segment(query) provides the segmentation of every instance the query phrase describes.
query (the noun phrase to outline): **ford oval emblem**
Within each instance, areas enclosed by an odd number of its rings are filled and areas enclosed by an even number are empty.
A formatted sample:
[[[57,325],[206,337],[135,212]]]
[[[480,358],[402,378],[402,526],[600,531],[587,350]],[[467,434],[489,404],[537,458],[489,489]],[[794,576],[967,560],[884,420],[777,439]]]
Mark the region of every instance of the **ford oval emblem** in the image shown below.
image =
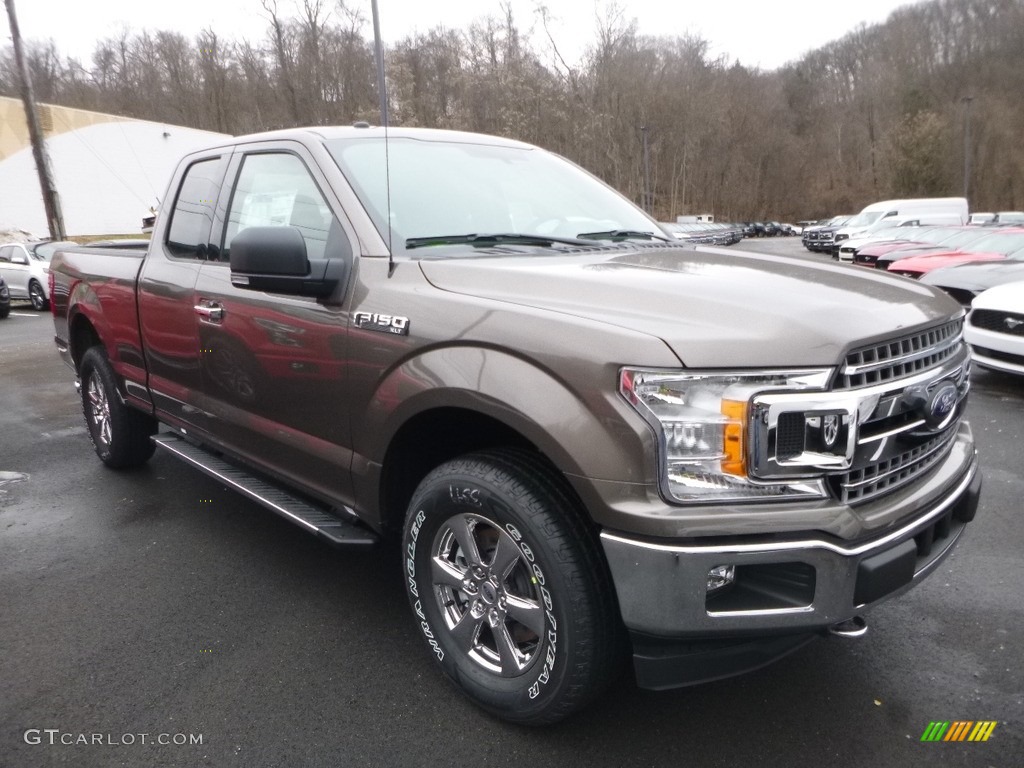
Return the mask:
[[[959,391],[953,382],[946,382],[932,392],[928,400],[924,415],[927,423],[931,426],[935,427],[943,424],[953,412],[957,404]]]

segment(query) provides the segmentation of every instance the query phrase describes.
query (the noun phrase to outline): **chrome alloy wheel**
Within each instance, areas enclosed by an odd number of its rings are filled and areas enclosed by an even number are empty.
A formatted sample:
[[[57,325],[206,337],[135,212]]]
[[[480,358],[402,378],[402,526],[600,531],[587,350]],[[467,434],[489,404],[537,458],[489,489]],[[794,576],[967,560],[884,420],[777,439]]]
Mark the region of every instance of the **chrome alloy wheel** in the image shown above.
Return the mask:
[[[458,514],[445,521],[435,537],[431,561],[432,586],[437,605],[454,644],[479,666],[502,677],[514,677],[524,674],[542,655],[546,622],[542,586],[532,571],[527,558],[532,552],[524,542],[518,543],[494,522],[476,514]]]
[[[109,447],[111,442],[111,424],[110,405],[107,396],[96,375],[91,375],[88,380],[86,391],[88,402],[88,411],[90,419],[95,427],[94,434],[96,439],[105,447]]]

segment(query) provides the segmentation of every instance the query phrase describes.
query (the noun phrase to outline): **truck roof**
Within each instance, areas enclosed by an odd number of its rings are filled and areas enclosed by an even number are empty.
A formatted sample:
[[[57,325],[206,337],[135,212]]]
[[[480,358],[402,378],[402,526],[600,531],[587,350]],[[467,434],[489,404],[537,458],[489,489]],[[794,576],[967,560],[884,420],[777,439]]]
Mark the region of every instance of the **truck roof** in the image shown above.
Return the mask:
[[[511,139],[489,135],[468,132],[425,128],[390,127],[386,129],[378,126],[357,125],[353,126],[320,126],[291,128],[238,136],[229,138],[208,147],[233,146],[246,143],[273,140],[321,141],[333,139],[360,138],[411,138],[426,141],[456,142],[516,147],[524,149],[532,149],[533,145]]]

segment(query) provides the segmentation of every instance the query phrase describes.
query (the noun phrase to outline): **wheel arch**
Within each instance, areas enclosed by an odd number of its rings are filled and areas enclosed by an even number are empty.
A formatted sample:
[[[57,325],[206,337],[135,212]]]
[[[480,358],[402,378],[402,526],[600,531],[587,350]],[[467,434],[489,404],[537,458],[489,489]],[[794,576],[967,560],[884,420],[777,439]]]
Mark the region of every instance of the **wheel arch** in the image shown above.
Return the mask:
[[[80,369],[82,358],[87,350],[93,346],[103,344],[101,337],[91,320],[85,314],[75,311],[69,322],[69,347],[72,360],[76,371]]]
[[[591,487],[593,480],[649,481],[655,470],[645,459],[653,450],[651,430],[637,419],[629,419],[628,407],[614,390],[618,369],[608,365],[608,387],[592,380],[579,389],[530,361],[505,351],[452,346],[415,357],[385,376],[352,428],[362,443],[356,445],[353,476],[360,507],[386,531],[399,527],[416,485],[434,467],[461,454],[502,447],[526,449],[534,453],[554,469],[577,500],[599,498]],[[593,520],[594,512],[581,503]]]
[[[538,457],[554,468],[554,464],[522,433],[490,415],[462,407],[442,406],[421,411],[402,424],[389,443],[381,469],[379,487],[379,508],[382,528],[390,532],[399,531],[409,503],[416,489],[425,476],[438,466],[461,455],[489,449],[512,447],[537,453]]]

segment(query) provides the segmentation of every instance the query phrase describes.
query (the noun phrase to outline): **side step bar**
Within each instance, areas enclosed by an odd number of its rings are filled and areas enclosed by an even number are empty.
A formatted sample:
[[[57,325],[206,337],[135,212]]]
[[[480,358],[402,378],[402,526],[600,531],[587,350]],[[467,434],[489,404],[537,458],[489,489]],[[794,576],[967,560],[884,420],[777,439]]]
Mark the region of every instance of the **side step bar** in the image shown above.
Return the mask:
[[[268,482],[253,476],[204,449],[196,446],[169,432],[163,432],[151,438],[156,446],[173,454],[205,473],[303,528],[328,540],[333,544],[343,546],[369,546],[378,543],[378,536],[371,531],[349,522],[293,496]]]

